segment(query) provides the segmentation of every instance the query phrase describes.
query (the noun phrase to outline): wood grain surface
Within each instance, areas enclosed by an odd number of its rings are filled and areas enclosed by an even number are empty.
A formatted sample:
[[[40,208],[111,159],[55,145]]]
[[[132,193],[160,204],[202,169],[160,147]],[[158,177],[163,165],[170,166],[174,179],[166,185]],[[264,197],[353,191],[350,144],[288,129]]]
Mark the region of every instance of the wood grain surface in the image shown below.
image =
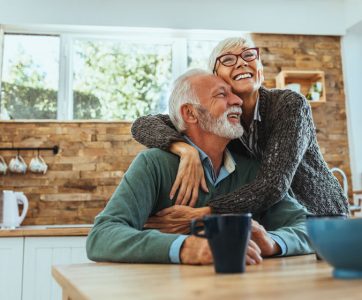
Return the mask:
[[[0,229],[0,237],[10,237],[43,236],[86,236],[90,230],[92,225],[87,224],[83,227],[80,225],[76,225],[75,224],[73,228],[72,225],[65,227],[62,225],[55,225],[49,226],[45,225],[33,226],[23,226],[19,228],[13,229]]]
[[[317,261],[314,255],[308,255],[285,258],[279,258],[265,259],[262,264],[255,266],[247,266],[246,274],[216,275],[212,266],[196,266],[174,265],[97,263],[61,266],[53,266],[52,273],[54,277],[63,289],[63,299],[80,300],[105,299],[110,300],[135,299],[139,300],[152,299],[162,300],[177,299],[217,300],[232,299],[319,299],[361,299],[362,291],[362,280],[337,280],[332,277],[332,268],[323,261]]]

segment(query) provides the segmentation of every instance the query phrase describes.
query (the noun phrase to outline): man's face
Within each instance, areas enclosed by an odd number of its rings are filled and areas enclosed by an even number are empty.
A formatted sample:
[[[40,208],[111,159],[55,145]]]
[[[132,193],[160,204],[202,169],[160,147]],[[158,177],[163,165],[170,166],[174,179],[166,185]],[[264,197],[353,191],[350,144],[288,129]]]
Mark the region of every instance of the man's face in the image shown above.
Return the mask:
[[[237,96],[231,92],[231,87],[221,79],[213,75],[204,75],[196,77],[192,82],[195,91],[201,105],[195,106],[198,113],[198,119],[200,127],[205,131],[213,133],[219,136],[231,139],[239,137],[243,134],[243,129],[240,122],[242,100]]]

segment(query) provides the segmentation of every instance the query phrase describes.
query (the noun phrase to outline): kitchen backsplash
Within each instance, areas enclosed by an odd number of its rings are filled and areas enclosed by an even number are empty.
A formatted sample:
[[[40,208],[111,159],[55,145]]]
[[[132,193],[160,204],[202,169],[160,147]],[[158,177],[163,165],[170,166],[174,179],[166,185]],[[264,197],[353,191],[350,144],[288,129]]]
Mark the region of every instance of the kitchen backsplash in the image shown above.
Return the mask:
[[[44,147],[58,145],[60,150],[55,156],[52,151],[40,151],[40,154],[48,165],[48,170],[45,175],[33,173],[28,170],[26,174],[15,174],[8,171],[6,175],[0,175],[0,189],[10,189],[24,192],[29,200],[29,210],[23,225],[32,224],[91,223],[98,212],[102,209],[120,181],[125,171],[135,155],[144,148],[130,137],[130,124],[125,122],[10,122],[1,122],[0,147]],[[37,155],[37,151],[20,151],[20,154],[28,165],[31,159]],[[3,151],[0,153],[8,163],[17,152]]]
[[[100,212],[115,189],[132,160],[143,147],[131,139],[130,124],[126,122],[58,122],[54,121],[28,122],[2,121],[0,125],[0,147],[51,147],[59,144],[60,150],[56,156],[50,151],[40,151],[49,168],[45,175],[28,172],[24,175],[9,173],[0,176],[0,190],[7,189],[22,191],[28,196],[30,207],[23,225],[28,224],[92,223],[95,216]],[[325,72],[327,97],[327,102],[318,107],[313,107],[313,115],[322,152],[330,167],[338,167],[345,171],[350,184],[350,172],[343,78],[341,59],[340,38],[333,36],[314,36],[253,34],[254,41],[261,49],[261,58],[264,65],[265,87],[275,87],[275,77],[281,69],[304,70],[320,70]],[[21,155],[28,164],[38,151],[20,151]],[[16,152],[2,151],[0,154],[9,162]]]

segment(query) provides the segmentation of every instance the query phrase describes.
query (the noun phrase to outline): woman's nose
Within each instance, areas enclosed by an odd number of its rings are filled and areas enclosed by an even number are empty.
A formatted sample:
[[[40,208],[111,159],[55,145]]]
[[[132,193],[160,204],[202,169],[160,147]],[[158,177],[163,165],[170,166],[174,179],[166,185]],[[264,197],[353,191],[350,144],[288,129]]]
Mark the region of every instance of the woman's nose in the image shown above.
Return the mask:
[[[242,59],[240,55],[237,57],[236,69],[237,68],[241,66],[246,67],[244,66],[248,66],[248,63]]]

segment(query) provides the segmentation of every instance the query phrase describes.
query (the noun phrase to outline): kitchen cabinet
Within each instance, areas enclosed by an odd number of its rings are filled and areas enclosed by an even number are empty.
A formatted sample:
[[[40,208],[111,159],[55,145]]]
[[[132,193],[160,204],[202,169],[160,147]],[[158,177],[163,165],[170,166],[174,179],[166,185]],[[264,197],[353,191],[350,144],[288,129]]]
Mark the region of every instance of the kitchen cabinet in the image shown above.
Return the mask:
[[[62,297],[60,288],[51,276],[51,269],[52,265],[70,264],[79,263],[90,262],[86,256],[86,251],[85,247],[87,235],[90,227],[83,225],[79,228],[75,225],[71,225],[67,227],[61,226],[25,226],[11,230],[0,230],[0,300],[61,300]]]
[[[280,89],[290,89],[298,92],[304,95],[308,99],[311,106],[316,106],[325,103],[326,101],[325,75],[323,71],[311,70],[282,70],[276,77],[276,87]]]
[[[21,237],[10,237],[8,238],[0,238],[0,299],[21,300],[22,292],[22,271],[23,259],[24,239]]]
[[[76,237],[25,237],[24,248],[24,259],[23,282],[22,288],[23,290],[23,295],[22,300],[61,300],[62,296],[60,288],[51,275],[51,265],[81,263],[90,262],[86,256],[85,244],[86,240],[86,236],[78,236]]]

